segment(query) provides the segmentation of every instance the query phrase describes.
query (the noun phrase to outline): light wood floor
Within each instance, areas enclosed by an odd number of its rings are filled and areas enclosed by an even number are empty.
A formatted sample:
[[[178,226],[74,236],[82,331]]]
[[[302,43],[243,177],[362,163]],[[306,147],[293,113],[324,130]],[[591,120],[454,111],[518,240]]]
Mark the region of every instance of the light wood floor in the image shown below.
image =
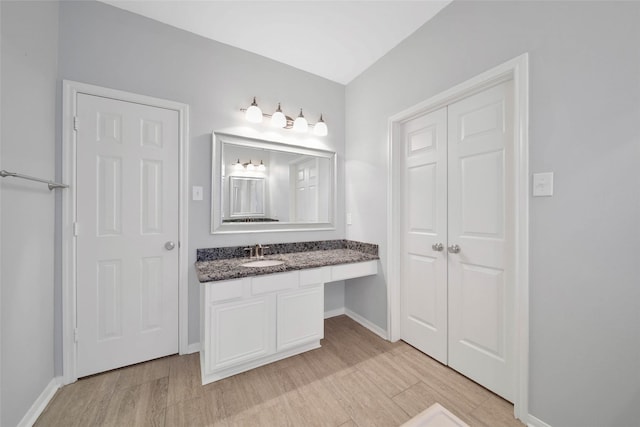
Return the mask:
[[[388,343],[345,316],[325,320],[325,337],[321,348],[204,386],[200,382],[199,355],[172,356],[88,377],[60,389],[37,421],[36,426],[264,426],[343,426],[347,427],[399,426],[437,401],[471,426],[503,427],[524,426],[513,418],[513,406],[480,386],[421,353],[403,342]]]

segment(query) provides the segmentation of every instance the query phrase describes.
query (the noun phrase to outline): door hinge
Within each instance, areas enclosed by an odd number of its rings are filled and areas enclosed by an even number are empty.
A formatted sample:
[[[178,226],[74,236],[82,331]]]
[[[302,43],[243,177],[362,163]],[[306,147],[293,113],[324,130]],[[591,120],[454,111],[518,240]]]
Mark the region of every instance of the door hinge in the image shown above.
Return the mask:
[[[78,116],[74,116],[73,121],[73,127],[74,131],[77,131],[79,127],[79,120]]]
[[[73,235],[77,237],[79,233],[79,224],[76,222],[74,222],[73,225]]]
[[[78,330],[76,327],[74,330],[74,342],[76,342],[76,344],[79,340],[79,335]]]

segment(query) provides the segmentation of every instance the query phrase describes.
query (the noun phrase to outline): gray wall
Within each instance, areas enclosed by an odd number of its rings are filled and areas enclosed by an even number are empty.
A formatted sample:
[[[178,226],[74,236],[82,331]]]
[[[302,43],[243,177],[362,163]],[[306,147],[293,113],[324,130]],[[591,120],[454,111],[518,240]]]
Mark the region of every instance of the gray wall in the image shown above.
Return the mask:
[[[189,204],[189,265],[195,262],[196,248],[280,242],[344,238],[344,191],[339,189],[338,226],[335,231],[317,232],[272,233],[212,236],[210,230],[211,131],[250,131],[239,108],[247,107],[254,95],[265,112],[272,112],[280,101],[284,111],[292,116],[301,106],[312,123],[323,113],[331,134],[313,146],[337,151],[339,182],[343,181],[344,161],[344,86],[245,51],[212,41],[107,5],[95,2],[62,2],[60,7],[59,40],[59,78],[73,80],[186,103],[190,105],[190,185],[204,186],[205,200]],[[199,285],[194,272],[190,267],[189,288],[189,343],[199,342]],[[56,339],[61,340],[60,319],[57,319]],[[340,292],[340,288],[332,287],[333,291]],[[56,367],[61,366],[58,358]]]
[[[383,256],[386,252],[387,166],[387,118],[446,89],[525,52],[530,53],[530,172],[555,171],[554,197],[530,199],[530,413],[553,426],[632,426],[640,420],[640,262],[640,45],[640,3],[605,2],[454,2],[347,86],[346,101],[347,108],[346,211],[353,213],[353,225],[347,227],[347,238],[380,243]],[[346,287],[346,306],[385,328],[386,317],[386,284],[383,275],[373,280],[361,280]]]
[[[2,406],[0,426],[15,426],[54,377],[53,308],[54,304],[54,194],[43,184],[8,178],[0,180],[1,205],[0,210],[0,281],[2,285],[1,316],[1,396]],[[37,3],[33,2],[14,3],[2,1],[0,5],[1,13],[1,131],[0,168],[45,178],[52,179],[55,173],[55,123],[57,62],[58,2]]]

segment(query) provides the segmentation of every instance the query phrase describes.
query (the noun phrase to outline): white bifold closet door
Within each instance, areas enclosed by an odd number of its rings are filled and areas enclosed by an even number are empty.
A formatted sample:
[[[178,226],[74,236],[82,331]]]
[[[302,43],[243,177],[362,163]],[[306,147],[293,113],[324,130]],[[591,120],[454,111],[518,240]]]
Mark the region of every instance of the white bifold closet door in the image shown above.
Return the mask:
[[[515,388],[513,307],[514,301],[514,240],[513,107],[512,82],[505,82],[408,122],[404,126],[404,223],[402,302],[402,336],[405,341],[509,400],[513,398]]]

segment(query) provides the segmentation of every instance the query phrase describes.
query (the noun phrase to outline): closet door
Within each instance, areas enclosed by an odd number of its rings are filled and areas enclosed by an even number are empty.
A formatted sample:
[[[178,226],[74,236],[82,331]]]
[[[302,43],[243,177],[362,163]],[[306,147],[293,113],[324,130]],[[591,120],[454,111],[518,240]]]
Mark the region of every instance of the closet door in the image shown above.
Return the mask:
[[[447,216],[447,120],[446,107],[408,122],[403,127],[404,163],[403,186],[404,214],[402,284],[402,339],[442,363],[447,363],[447,254],[446,250]]]
[[[513,209],[514,203],[512,82],[506,82],[464,99],[448,107],[448,238],[449,260],[448,264],[449,288],[449,365],[453,368],[507,399],[512,399],[515,387],[514,382],[513,343],[514,260]]]

